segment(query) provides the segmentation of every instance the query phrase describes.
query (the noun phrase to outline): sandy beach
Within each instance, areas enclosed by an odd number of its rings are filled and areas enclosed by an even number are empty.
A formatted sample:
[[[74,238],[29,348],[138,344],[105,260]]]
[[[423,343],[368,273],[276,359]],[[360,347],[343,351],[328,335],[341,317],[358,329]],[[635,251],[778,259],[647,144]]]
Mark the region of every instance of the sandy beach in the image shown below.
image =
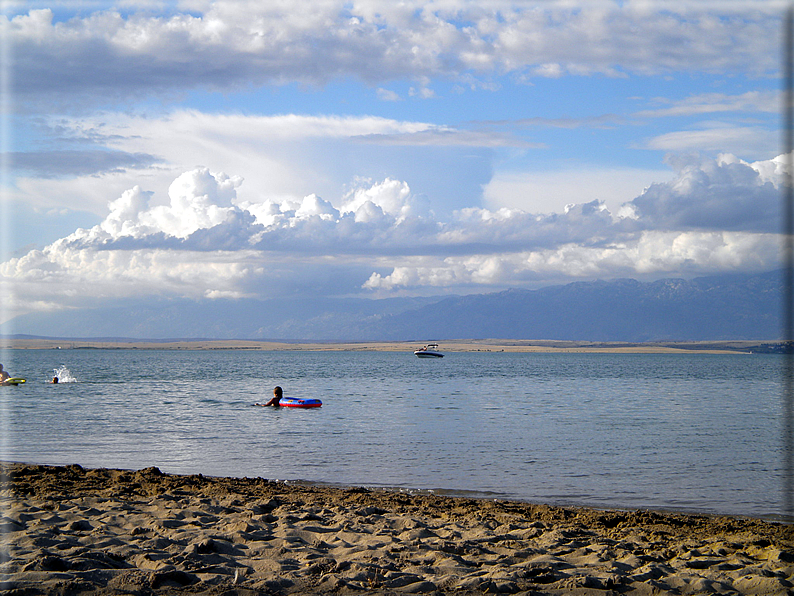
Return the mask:
[[[2,558],[0,562],[0,594],[192,594],[245,595],[369,593],[587,595],[630,594],[791,594],[794,589],[794,539],[791,526],[753,519],[644,511],[607,511],[347,488],[290,484],[266,480],[167,475],[154,468],[132,471],[16,464],[5,464],[2,488]]]

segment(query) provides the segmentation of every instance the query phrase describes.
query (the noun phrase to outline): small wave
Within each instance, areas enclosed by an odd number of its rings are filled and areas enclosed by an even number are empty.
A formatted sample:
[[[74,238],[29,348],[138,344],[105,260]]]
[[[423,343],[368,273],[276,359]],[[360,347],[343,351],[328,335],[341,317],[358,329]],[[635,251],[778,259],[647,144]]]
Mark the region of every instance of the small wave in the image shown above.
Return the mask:
[[[73,383],[77,382],[77,380],[65,365],[63,365],[57,369],[53,369],[54,374],[53,376],[58,378],[58,383]]]

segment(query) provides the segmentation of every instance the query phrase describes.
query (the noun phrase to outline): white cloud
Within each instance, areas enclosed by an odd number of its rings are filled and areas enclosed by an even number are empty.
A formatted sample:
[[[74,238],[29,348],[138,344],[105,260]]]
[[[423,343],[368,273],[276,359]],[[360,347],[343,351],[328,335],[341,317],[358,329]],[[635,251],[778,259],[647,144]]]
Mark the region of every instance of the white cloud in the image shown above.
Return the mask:
[[[254,203],[287,197],[298,200],[312,193],[328,197],[338,197],[344,185],[356,176],[372,176],[382,169],[379,158],[394,163],[395,150],[402,156],[416,146],[443,151],[469,147],[486,148],[526,146],[524,142],[507,134],[463,130],[421,122],[366,116],[316,116],[289,114],[266,116],[203,113],[193,110],[177,110],[164,115],[150,117],[120,113],[104,113],[89,117],[52,117],[50,127],[75,142],[92,142],[119,151],[137,153],[141,148],[157,152],[159,161],[148,167],[121,169],[64,179],[19,177],[16,192],[9,193],[9,198],[43,209],[55,207],[103,213],[109,192],[117,196],[135,185],[155,191],[156,201],[178,174],[199,164],[207,165],[214,171],[235,171],[248,182],[239,190],[238,200]],[[359,153],[362,159],[350,158]]]
[[[670,101],[663,98],[658,98],[656,102],[670,106],[646,110],[635,113],[636,117],[671,117],[699,115],[726,112],[758,112],[774,114],[780,112],[781,102],[780,92],[771,92],[751,91],[738,95],[730,95],[718,93],[711,93],[692,96],[680,101]]]
[[[358,186],[350,191],[343,197],[341,209],[344,212],[351,212],[356,214],[356,221],[367,221],[371,219],[369,205],[377,207],[379,212],[393,216],[397,222],[401,222],[408,216],[412,214],[421,215],[427,215],[426,211],[417,212],[416,206],[420,200],[411,195],[410,187],[404,182],[387,178],[381,183],[364,186],[368,181],[360,181]]]
[[[718,122],[706,122],[700,124],[698,128],[691,130],[674,131],[660,135],[648,140],[646,148],[674,152],[689,151],[728,152],[749,156],[756,156],[760,158],[770,158],[780,143],[779,132],[759,126],[744,126]]]
[[[295,219],[306,219],[316,217],[325,221],[336,221],[339,216],[339,211],[334,208],[332,204],[312,194],[304,198],[300,205],[295,211]]]
[[[540,77],[551,78],[560,78],[565,74],[561,65],[554,63],[549,63],[547,64],[543,64],[536,67],[532,70],[533,74]]]
[[[472,207],[456,211],[450,218],[439,218],[405,182],[388,178],[379,181],[359,180],[335,204],[312,193],[300,199],[240,201],[235,197],[244,184],[240,179],[199,167],[178,176],[169,189],[169,204],[155,204],[155,196],[136,186],[109,203],[105,220],[89,230],[80,230],[45,247],[0,264],[0,285],[17,313],[56,304],[68,307],[92,299],[165,295],[198,298],[240,296],[268,297],[276,292],[304,291],[310,281],[325,276],[340,294],[478,290],[593,277],[693,275],[723,271],[763,271],[779,266],[778,194],[783,172],[783,158],[749,164],[729,154],[713,159],[680,156],[669,161],[675,172],[673,180],[657,183],[625,205],[633,211],[632,219],[613,214],[598,200],[570,205],[561,213],[541,214],[503,207],[495,210]]]
[[[135,250],[97,250],[93,248],[77,248],[65,242],[57,242],[41,251],[32,251],[23,257],[5,262],[0,267],[0,276],[6,282],[5,289],[13,286],[16,297],[14,308],[15,312],[27,312],[37,309],[36,303],[57,304],[61,307],[82,306],[93,301],[134,297],[175,295],[198,298],[213,292],[240,292],[240,286],[261,272],[254,253],[216,251],[204,253],[159,249]]]
[[[491,255],[474,255],[466,257],[428,258],[412,259],[420,263],[396,265],[386,276],[374,271],[362,287],[372,291],[422,290],[431,287],[437,292],[446,289],[474,291],[477,287],[513,287],[529,283],[564,283],[576,279],[595,279],[600,278],[686,276],[710,274],[714,272],[763,271],[775,268],[782,257],[780,239],[778,235],[720,232],[644,232],[631,240],[607,246],[590,246],[579,244],[566,244],[550,249]]]
[[[414,86],[409,89],[409,96],[413,97],[417,97],[423,99],[431,99],[437,96],[433,90],[426,87],[415,88]]]
[[[416,230],[415,222],[433,216],[424,197],[413,195],[405,182],[387,178],[381,181],[358,180],[341,199],[339,208],[313,193],[300,199],[286,198],[280,201],[268,199],[261,202],[237,201],[236,196],[243,179],[209,171],[202,167],[183,173],[170,185],[168,205],[153,205],[154,194],[135,186],[108,203],[109,212],[103,222],[88,230],[78,230],[52,246],[110,249],[170,248],[207,251],[228,249],[232,246],[280,249],[297,244],[305,244],[304,250],[331,248],[336,252],[344,252],[344,247],[334,243],[346,240],[345,234],[354,231],[350,236],[370,248],[380,243],[384,246],[399,246],[403,244],[398,231]],[[367,225],[358,230],[350,230],[351,222]],[[352,246],[354,252],[362,249]]]
[[[171,9],[159,14],[146,11],[77,13],[73,18],[55,21],[51,9],[42,9],[12,16],[5,26],[16,53],[17,92],[34,101],[53,101],[76,92],[83,97],[122,97],[200,87],[215,89],[290,82],[322,84],[333,78],[351,76],[375,84],[401,79],[420,81],[415,92],[428,97],[434,93],[421,82],[431,77],[459,78],[464,83],[472,72],[535,73],[541,76],[600,73],[620,77],[624,72],[655,73],[683,70],[721,71],[731,69],[761,74],[778,70],[778,38],[784,3],[649,2],[640,10],[636,2],[606,2],[572,3],[562,0],[516,4],[510,0],[429,2],[412,0],[397,5],[379,0],[319,0],[311,3],[311,10],[296,11],[290,2],[236,2],[220,0],[186,12]]]
[[[306,10],[296,10],[294,1],[219,0],[59,3],[57,9],[38,1],[8,4],[0,25],[14,51],[16,152],[5,157],[18,169],[4,196],[32,220],[16,257],[0,264],[0,299],[15,312],[77,307],[93,300],[162,295],[204,300],[281,295],[392,295],[483,290],[596,277],[675,275],[769,269],[777,266],[778,191],[784,161],[768,159],[779,142],[773,119],[780,93],[766,90],[778,74],[782,0],[595,0],[591,2],[488,0],[313,0]],[[595,147],[616,148],[605,158],[631,164],[626,146],[644,151],[705,151],[719,158],[672,155],[669,170],[559,166],[598,158]],[[670,88],[660,75],[694,90],[685,99],[652,98]],[[529,149],[541,149],[554,172],[522,172],[534,155]],[[633,96],[629,104],[604,79],[632,76],[618,88]],[[46,213],[66,214],[56,227],[35,218]],[[213,114],[174,106],[219,106]],[[307,113],[271,113],[288,104]]]
[[[212,174],[206,167],[181,174],[169,187],[170,204],[146,209],[151,193],[145,193],[137,186],[126,192],[118,199],[109,203],[110,215],[97,227],[111,238],[127,236],[138,238],[161,231],[165,235],[183,239],[200,229],[212,228],[226,221],[233,210],[232,203],[236,196],[236,188],[243,182],[239,177],[231,178],[223,174]]]
[[[378,98],[384,101],[401,101],[402,99],[400,95],[394,91],[383,88],[378,88],[376,91]]]
[[[779,232],[781,223],[781,200],[779,188],[782,180],[783,162],[781,157],[751,164],[730,155],[722,155],[715,159],[708,159],[695,156],[681,155],[667,159],[676,172],[676,177],[671,181],[652,185],[642,194],[629,203],[634,213],[648,227],[667,230],[702,229],[771,232]]]
[[[139,214],[144,211],[148,204],[149,199],[152,193],[143,191],[139,186],[135,187],[126,191],[117,199],[108,203],[109,215],[98,227],[112,237],[129,236],[140,236],[140,229]]]

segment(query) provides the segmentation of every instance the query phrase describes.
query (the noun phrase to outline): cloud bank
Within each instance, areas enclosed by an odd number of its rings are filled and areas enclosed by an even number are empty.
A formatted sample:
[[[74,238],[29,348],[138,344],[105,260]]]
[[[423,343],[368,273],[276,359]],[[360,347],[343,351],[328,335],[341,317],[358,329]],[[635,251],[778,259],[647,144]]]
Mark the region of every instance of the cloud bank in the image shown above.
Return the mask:
[[[393,179],[362,180],[332,202],[312,193],[299,200],[239,201],[238,191],[245,183],[241,178],[199,167],[179,175],[170,186],[166,204],[136,185],[108,203],[105,220],[90,229],[80,229],[44,248],[0,264],[3,285],[17,312],[83,305],[86,296],[100,299],[150,295],[200,298],[285,296],[320,289],[326,294],[379,296],[488,290],[578,279],[649,276],[690,275],[722,271],[765,271],[779,266],[779,197],[784,165],[782,157],[750,164],[728,154],[714,159],[688,155],[669,160],[676,176],[669,182],[654,184],[612,214],[603,202],[581,197],[562,213],[540,214],[510,209],[464,208],[447,218],[437,217],[423,196],[414,194],[406,182]]]
[[[0,20],[4,40],[14,52],[11,80],[14,143],[1,157],[12,167],[4,186],[3,223],[28,218],[11,245],[0,243],[0,293],[11,314],[48,309],[78,308],[111,299],[156,296],[198,299],[291,296],[408,296],[486,291],[594,278],[684,276],[722,272],[771,270],[779,265],[778,199],[782,162],[776,158],[778,86],[782,0],[619,0],[516,2],[512,0],[312,0],[309,10],[295,10],[294,2],[201,0],[179,3],[78,3],[54,7],[37,1],[9,5]],[[658,165],[667,151],[667,169]]]
[[[656,74],[674,71],[740,71],[761,75],[777,71],[777,55],[769,55],[769,40],[776,40],[785,3],[763,0],[736,2],[615,2],[605,0],[576,4],[562,0],[528,3],[499,0],[476,2],[465,0],[393,2],[389,0],[313,1],[311,10],[295,11],[293,3],[283,1],[259,2],[218,1],[201,5],[203,10],[166,13],[100,11],[59,21],[51,9],[43,8],[1,19],[4,32],[16,49],[16,92],[27,98],[52,98],[78,94],[96,101],[200,87],[225,90],[247,86],[293,82],[320,86],[338,77],[354,77],[373,86],[404,79],[416,81],[409,94],[432,98],[427,81],[440,77],[466,84],[487,85],[494,72],[527,78],[601,74],[618,77],[632,74]],[[384,90],[387,99],[395,99],[394,91]]]

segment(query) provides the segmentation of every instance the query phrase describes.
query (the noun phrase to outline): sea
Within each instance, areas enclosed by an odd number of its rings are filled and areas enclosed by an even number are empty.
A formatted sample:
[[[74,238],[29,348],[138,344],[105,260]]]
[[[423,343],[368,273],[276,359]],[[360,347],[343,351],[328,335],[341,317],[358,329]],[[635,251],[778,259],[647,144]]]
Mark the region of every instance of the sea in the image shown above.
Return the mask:
[[[263,478],[288,482],[321,484],[612,509],[650,509],[782,519],[784,476],[782,357],[778,355],[683,353],[653,354],[450,352],[442,359],[418,359],[410,352],[211,349],[207,350],[127,349],[4,350],[5,369],[28,382],[18,387],[0,387],[2,430],[0,456],[4,461],[133,469],[155,466],[167,473]],[[275,385],[283,387],[285,396],[321,399],[324,405],[318,409],[266,408],[253,405],[270,399]],[[60,384],[48,382],[57,374]]]

